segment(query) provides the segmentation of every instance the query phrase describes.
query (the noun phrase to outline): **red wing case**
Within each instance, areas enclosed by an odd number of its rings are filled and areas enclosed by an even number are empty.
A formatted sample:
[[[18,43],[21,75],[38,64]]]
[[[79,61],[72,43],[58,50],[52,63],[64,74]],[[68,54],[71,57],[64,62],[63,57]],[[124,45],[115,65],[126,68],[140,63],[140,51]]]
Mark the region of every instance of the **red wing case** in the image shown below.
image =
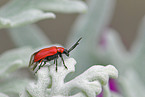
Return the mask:
[[[34,62],[36,62],[42,59],[44,59],[48,56],[51,56],[57,53],[57,47],[55,46],[47,48],[46,48],[39,50],[41,51],[36,52],[36,54],[34,56]]]

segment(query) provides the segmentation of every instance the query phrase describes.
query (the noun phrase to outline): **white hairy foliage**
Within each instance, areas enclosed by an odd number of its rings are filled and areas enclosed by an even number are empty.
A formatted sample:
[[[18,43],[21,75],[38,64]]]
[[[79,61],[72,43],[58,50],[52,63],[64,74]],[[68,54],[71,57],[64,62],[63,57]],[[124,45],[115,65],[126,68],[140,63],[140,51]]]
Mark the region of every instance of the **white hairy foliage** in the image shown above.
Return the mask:
[[[83,73],[71,80],[67,82],[64,82],[64,80],[67,74],[71,72],[75,72],[75,66],[76,62],[73,58],[69,58],[65,60],[65,63],[68,68],[68,69],[65,68],[62,63],[59,64],[57,72],[55,69],[55,65],[52,65],[48,67],[43,67],[37,72],[37,76],[38,78],[37,82],[33,82],[28,84],[25,90],[21,95],[21,97],[30,97],[28,96],[37,97],[76,97],[94,97],[102,91],[102,86],[107,84],[109,79],[109,77],[116,78],[118,77],[118,73],[117,69],[113,66],[112,65],[104,66],[96,65],[91,67]],[[78,93],[71,95],[71,92],[74,90],[78,90]]]

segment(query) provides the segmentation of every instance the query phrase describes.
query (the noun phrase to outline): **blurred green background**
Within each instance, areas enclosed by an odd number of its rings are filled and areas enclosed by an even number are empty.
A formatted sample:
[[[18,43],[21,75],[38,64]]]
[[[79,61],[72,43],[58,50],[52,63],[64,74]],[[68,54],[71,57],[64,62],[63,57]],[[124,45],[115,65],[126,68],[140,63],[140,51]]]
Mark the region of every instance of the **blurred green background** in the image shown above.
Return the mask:
[[[121,36],[123,42],[129,50],[129,48],[130,46],[134,40],[137,34],[137,30],[139,26],[140,22],[143,17],[145,12],[145,8],[144,3],[145,5],[145,0],[117,0],[117,2],[113,18],[112,22],[110,26],[117,30]],[[79,14],[61,14],[57,13],[56,15],[56,19],[47,19],[37,22],[37,23],[40,27],[45,33],[53,43],[65,44],[72,25],[74,21]],[[11,40],[8,33],[6,29],[0,29],[0,54],[5,51],[9,49],[14,48],[15,46]],[[1,6],[10,0],[0,0],[0,6]]]

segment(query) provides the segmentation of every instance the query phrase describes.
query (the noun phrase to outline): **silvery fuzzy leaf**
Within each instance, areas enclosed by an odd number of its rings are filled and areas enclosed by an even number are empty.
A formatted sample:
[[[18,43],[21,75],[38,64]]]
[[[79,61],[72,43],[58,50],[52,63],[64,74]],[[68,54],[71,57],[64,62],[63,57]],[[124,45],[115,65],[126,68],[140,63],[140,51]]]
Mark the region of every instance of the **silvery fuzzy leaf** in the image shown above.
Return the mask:
[[[103,97],[111,97],[112,96],[110,91],[109,86],[107,83],[104,87],[103,85]]]
[[[40,0],[42,1],[38,0],[35,0],[35,2],[33,2],[36,7],[42,10],[47,11],[57,12],[66,13],[75,13],[78,12],[76,13],[86,12],[87,8],[86,4],[81,0]]]
[[[85,3],[81,1],[67,0],[34,0],[12,0],[8,2],[9,3],[0,8],[0,28],[5,28],[14,27],[22,25],[36,22],[43,19],[50,18],[55,18],[55,15],[50,11],[61,12],[71,13],[74,12],[79,12],[86,11],[87,8],[86,7]]]
[[[144,94],[145,88],[143,83],[140,79],[142,78],[139,78],[138,73],[133,70],[128,70],[124,75],[120,76],[119,80],[118,78],[119,81],[122,92],[122,93],[124,96],[125,97],[144,97]]]
[[[78,93],[78,94],[71,96],[67,96],[68,97],[84,97],[86,96],[82,93]],[[67,97],[65,96],[59,95],[55,96],[52,97]]]
[[[135,42],[134,43],[131,48],[131,52],[135,54],[135,56],[140,55],[141,56],[142,51],[145,50],[144,47],[145,47],[144,44],[145,38],[144,37],[145,31],[145,27],[144,29],[145,25],[145,16],[144,16],[139,27],[138,31],[138,35]]]
[[[18,69],[23,67],[27,67],[29,63],[29,59],[31,55],[34,51],[34,50],[28,47],[23,47],[25,48],[19,48],[7,51],[8,52],[3,53],[0,57],[0,78],[3,77],[4,77],[12,72],[16,71]]]
[[[16,28],[13,28],[9,30],[11,32],[9,33],[12,39],[16,45],[18,47],[29,46],[33,48],[40,47],[47,45],[50,45],[51,44],[50,41],[46,35],[45,36],[42,30],[41,32],[41,28],[40,30],[36,25],[29,25],[20,27]]]
[[[32,0],[11,0],[11,1],[2,7],[0,9],[0,28],[4,28],[13,27],[26,24],[36,22],[36,21],[48,18],[53,18],[56,16],[52,13],[48,12],[48,14],[46,11],[46,13],[39,9],[33,8],[33,4],[32,6],[31,2],[32,4]]]
[[[145,57],[145,53],[144,55],[145,49],[145,17],[144,17],[141,22],[141,24],[138,31],[138,33],[139,31],[138,36],[131,49],[131,51],[132,61],[131,59],[129,65],[133,67],[134,67],[134,68],[139,74],[139,75],[144,82],[145,80],[145,75],[144,77],[145,72],[144,67],[145,69],[145,59],[144,61]]]
[[[0,86],[1,86],[0,88],[0,92],[2,92],[6,94],[10,97],[19,97],[19,94],[23,91],[24,91],[25,86],[29,83],[27,82],[31,82],[31,80],[25,79],[20,79],[13,77],[9,77],[11,78],[2,79],[0,82]],[[2,96],[0,96],[0,97],[4,97]]]
[[[74,26],[71,32],[72,32],[68,41],[70,41],[67,43],[67,47],[71,47],[71,45],[77,41],[81,36],[82,38],[82,40],[81,40],[79,45],[72,51],[70,55],[75,58],[78,62],[78,64],[76,68],[76,71],[73,77],[81,73],[92,65],[95,64],[103,64],[101,60],[100,62],[96,57],[95,53],[97,50],[98,45],[99,47],[99,42],[102,31],[104,31],[107,26],[109,25],[113,11],[115,0],[90,0],[88,6],[89,6],[88,13],[79,17],[74,25]],[[103,63],[106,64],[106,59],[104,59]]]
[[[111,92],[112,97],[125,97],[123,96],[119,93]]]
[[[18,14],[19,13],[15,13],[18,15],[6,17],[7,16],[0,16],[0,28],[4,28],[15,27],[22,25],[36,22],[43,19],[50,18],[55,18],[55,15],[52,13],[45,13],[39,10],[33,9],[29,10],[27,10]]]
[[[5,94],[0,92],[0,97],[9,97],[9,96]]]
[[[58,95],[64,96],[68,96],[71,95],[72,90],[76,90],[80,91],[78,93],[80,94],[75,94],[75,96],[74,97],[79,97],[78,95],[82,95],[80,97],[96,97],[96,94],[98,94],[101,92],[102,88],[102,86],[107,84],[109,79],[109,77],[116,78],[118,77],[118,73],[117,69],[113,66],[112,65],[104,66],[96,65],[91,67],[83,73],[75,78],[67,82],[64,82],[64,80],[67,74],[68,74],[75,71],[75,66],[76,62],[73,58],[69,58],[65,60],[65,65],[66,65],[68,69],[65,68],[62,62],[59,64],[58,65],[58,69],[56,72],[56,66],[53,64],[48,67],[43,67],[39,69],[37,75],[38,79],[36,83],[35,82],[29,83],[24,92],[25,93],[22,93],[21,97],[26,97],[26,93],[34,97],[58,97]],[[72,94],[72,97],[74,96]]]
[[[108,30],[107,28],[108,32],[106,32],[104,36],[106,42],[106,46],[101,52],[101,48],[100,46],[100,51],[98,51],[102,53],[98,55],[100,55],[100,60],[102,59],[103,62],[104,58],[106,59],[108,58],[110,62],[110,63],[115,64],[116,64],[116,66],[119,70],[121,74],[125,72],[124,71],[128,70],[127,69],[126,66],[129,66],[129,62],[131,59],[131,57],[130,52],[127,51],[124,45],[121,40],[120,36],[119,35],[115,30],[108,28]],[[97,58],[99,58],[98,56]],[[96,54],[97,56],[97,53]]]

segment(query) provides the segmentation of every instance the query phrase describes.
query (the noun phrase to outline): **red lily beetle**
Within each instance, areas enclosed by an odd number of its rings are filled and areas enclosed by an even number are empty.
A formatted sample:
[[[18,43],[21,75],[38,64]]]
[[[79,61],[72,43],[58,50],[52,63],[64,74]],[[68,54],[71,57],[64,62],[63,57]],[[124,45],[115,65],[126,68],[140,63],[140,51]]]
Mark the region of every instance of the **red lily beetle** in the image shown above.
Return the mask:
[[[54,64],[56,64],[56,72],[57,70],[57,61],[58,57],[60,57],[63,63],[65,68],[67,69],[66,65],[65,64],[64,60],[62,56],[62,54],[66,54],[64,55],[69,56],[70,51],[72,51],[79,43],[79,41],[83,38],[80,38],[69,50],[65,49],[62,47],[58,47],[54,46],[47,48],[42,49],[38,51],[31,55],[31,57],[29,62],[29,66],[30,68],[33,64],[34,65],[32,69],[33,70],[37,67],[38,63],[39,65],[40,63],[39,68],[36,72],[42,67],[46,64],[46,62],[53,60],[54,60]],[[42,66],[43,61],[44,63]]]

